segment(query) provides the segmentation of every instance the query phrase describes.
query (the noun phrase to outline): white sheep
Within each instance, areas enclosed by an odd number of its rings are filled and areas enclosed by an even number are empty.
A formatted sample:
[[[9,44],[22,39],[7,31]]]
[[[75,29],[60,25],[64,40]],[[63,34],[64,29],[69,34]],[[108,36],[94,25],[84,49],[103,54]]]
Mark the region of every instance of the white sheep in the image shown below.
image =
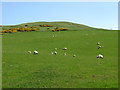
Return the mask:
[[[97,45],[100,45],[100,42],[98,42]]]
[[[67,48],[63,48],[63,50],[67,50]]]
[[[98,50],[99,49],[102,47],[105,47],[103,46],[98,46]]]
[[[98,50],[99,49],[103,46],[98,46]]]
[[[50,53],[53,54],[53,52]]]
[[[57,48],[54,49],[57,50]]]
[[[103,60],[103,55],[100,54],[96,57],[98,58],[102,58]]]
[[[66,53],[63,54],[66,56]]]
[[[56,55],[57,53],[55,50],[54,54]]]
[[[38,53],[37,49],[35,52],[34,50],[34,54],[38,54]]]
[[[73,56],[74,57],[76,57],[75,53]]]
[[[31,51],[28,51],[28,53],[31,53]]]

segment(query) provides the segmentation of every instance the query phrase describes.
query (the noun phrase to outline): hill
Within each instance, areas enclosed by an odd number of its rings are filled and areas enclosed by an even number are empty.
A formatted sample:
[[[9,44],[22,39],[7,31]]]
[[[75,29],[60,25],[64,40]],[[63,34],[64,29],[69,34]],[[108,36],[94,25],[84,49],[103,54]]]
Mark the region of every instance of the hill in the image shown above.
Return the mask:
[[[64,22],[39,22],[35,23],[27,23],[13,26],[5,26],[3,27],[4,29],[16,27],[23,27],[27,24],[31,27],[32,26],[38,26],[38,28],[40,24],[49,24],[54,26],[49,28],[51,30],[56,27],[60,27],[69,28],[69,30],[67,31],[55,32],[47,31],[46,27],[40,27],[39,31],[25,32],[19,32],[11,34],[10,33],[3,35],[2,36],[2,69],[3,67],[2,74],[2,82],[3,88],[118,88],[118,31],[114,31],[98,29],[82,25],[72,23]],[[97,54],[101,54],[105,57],[102,59],[97,59]],[[98,47],[97,42],[100,42],[100,45],[105,47],[98,49]],[[40,53],[39,54],[34,56],[33,51],[36,50]],[[55,51],[55,48],[57,48],[57,55],[56,55],[50,53]],[[65,47],[69,48],[65,52],[61,49]],[[32,51],[32,53],[30,54],[29,55],[28,51]],[[75,53],[76,57],[72,57]],[[63,54],[66,53],[66,56]]]
[[[54,26],[49,28],[52,29],[53,29],[57,27],[62,28],[69,28],[67,29],[75,31],[78,30],[100,30],[97,28],[95,28],[80,24],[78,24],[70,22],[35,22],[31,23],[26,23],[17,25],[7,26],[3,26],[3,30],[15,28],[22,28],[26,26],[24,25],[29,25],[26,27],[30,27],[35,26],[40,28],[39,32],[40,31],[41,31],[45,29],[47,28],[45,27],[40,27],[40,25],[50,25]],[[106,29],[101,29],[104,30]]]

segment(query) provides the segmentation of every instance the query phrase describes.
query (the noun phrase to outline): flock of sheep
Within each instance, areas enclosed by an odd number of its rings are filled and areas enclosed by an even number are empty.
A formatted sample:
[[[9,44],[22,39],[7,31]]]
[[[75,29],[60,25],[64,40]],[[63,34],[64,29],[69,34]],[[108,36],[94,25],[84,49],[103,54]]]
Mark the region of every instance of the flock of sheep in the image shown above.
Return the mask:
[[[36,49],[33,53],[34,54],[38,54],[38,51]],[[32,52],[30,51],[27,52],[31,54]]]
[[[53,54],[57,55],[57,49],[56,47],[54,52],[51,52],[51,54]],[[38,54],[38,51],[36,50],[34,51],[33,51],[33,54]],[[62,50],[67,50],[67,48],[63,48]],[[30,51],[27,52],[30,54],[32,53],[31,51]],[[65,51],[64,55],[66,56],[67,55]],[[75,53],[73,56],[74,57],[76,57]]]
[[[51,54],[53,54],[57,55],[57,49],[56,47],[54,52],[51,52]],[[101,54],[100,53],[97,57],[98,59],[101,58],[103,59],[103,55]],[[36,50],[32,52],[34,53],[32,54],[38,54],[38,51]],[[99,49],[105,46],[98,46],[98,50]],[[62,50],[67,50],[67,48],[63,48]],[[67,55],[65,51],[64,55],[66,56]],[[32,53],[31,51],[28,51],[28,53]],[[99,41],[97,44],[98,45],[100,45]],[[73,56],[74,57],[76,57],[75,53]]]
[[[103,55],[101,54],[100,53],[97,57],[98,59],[101,58],[103,59]],[[98,46],[98,50],[99,49],[103,47],[105,46]],[[99,41],[97,44],[98,45],[100,45]]]
[[[51,54],[53,54],[57,55],[57,49],[56,47],[54,52],[51,52]],[[62,50],[67,50],[67,48],[63,48]],[[66,56],[67,55],[65,51],[64,55]],[[76,57],[75,53],[73,56],[74,57]]]

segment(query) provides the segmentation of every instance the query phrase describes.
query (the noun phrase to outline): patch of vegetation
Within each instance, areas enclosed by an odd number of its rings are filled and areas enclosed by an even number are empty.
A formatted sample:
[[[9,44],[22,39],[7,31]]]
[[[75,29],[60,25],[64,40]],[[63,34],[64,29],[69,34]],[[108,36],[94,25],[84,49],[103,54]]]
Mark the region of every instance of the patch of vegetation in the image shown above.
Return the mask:
[[[84,25],[82,25],[66,22],[39,22],[35,23],[27,23],[28,27],[36,26],[37,27],[42,24],[49,25],[53,25],[53,27],[49,27],[51,31],[54,27],[67,28],[70,30],[66,31],[57,32],[47,31],[46,33],[47,27],[42,27],[36,32],[19,32],[12,34],[7,34],[2,36],[2,69],[3,67],[2,74],[2,82],[3,88],[118,88],[118,31],[103,30],[89,27]],[[26,23],[25,24],[15,25],[14,28],[20,28],[25,27]],[[97,59],[97,54],[103,54],[105,58],[101,59]],[[104,48],[97,49],[97,42],[98,42],[102,43],[100,45],[104,46]],[[32,51],[36,50],[40,53],[38,55],[34,55]],[[58,54],[56,55],[50,53],[55,51],[55,47],[57,50]],[[9,26],[4,26],[3,29],[7,29],[11,27]],[[61,49],[65,47],[69,48],[65,51]],[[32,53],[30,54],[26,52],[30,50]],[[72,57],[75,53],[76,57]],[[63,54],[66,52],[66,56]]]

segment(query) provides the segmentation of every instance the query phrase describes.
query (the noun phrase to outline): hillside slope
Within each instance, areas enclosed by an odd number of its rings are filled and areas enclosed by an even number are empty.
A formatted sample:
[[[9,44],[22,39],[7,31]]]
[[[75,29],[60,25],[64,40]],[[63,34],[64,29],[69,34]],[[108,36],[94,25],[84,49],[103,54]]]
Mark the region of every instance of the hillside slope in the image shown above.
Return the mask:
[[[52,23],[40,22],[38,23],[31,23],[33,24],[28,23],[27,22],[28,26],[33,26],[35,25],[39,27],[40,24],[47,24],[54,25],[54,27],[50,27],[51,29],[57,27],[57,26],[66,28],[70,28],[69,29],[68,31],[54,32],[48,31],[49,32],[44,31],[47,30],[47,27],[40,27],[39,31],[24,32],[8,33],[4,35],[2,35],[2,84],[3,88],[118,88],[118,32],[113,30],[114,31],[107,30],[97,29],[89,27],[82,25],[75,24],[64,22],[60,23]],[[101,54],[105,57],[102,59],[97,59],[97,54]],[[98,47],[97,42],[100,42],[100,45],[105,47],[98,49]],[[36,50],[40,53],[39,54],[34,56],[33,51]],[[51,54],[51,52],[55,52],[55,48],[57,48],[57,55]],[[23,27],[26,25],[24,24],[20,24],[22,25],[18,25],[19,27]],[[65,47],[69,48],[66,51],[62,50]],[[28,51],[32,51],[33,52],[29,55]],[[9,28],[11,27],[9,26],[7,27],[2,27],[5,28]],[[72,57],[75,53],[76,57]],[[18,27],[14,26],[10,28]],[[66,56],[63,54],[66,53]]]

